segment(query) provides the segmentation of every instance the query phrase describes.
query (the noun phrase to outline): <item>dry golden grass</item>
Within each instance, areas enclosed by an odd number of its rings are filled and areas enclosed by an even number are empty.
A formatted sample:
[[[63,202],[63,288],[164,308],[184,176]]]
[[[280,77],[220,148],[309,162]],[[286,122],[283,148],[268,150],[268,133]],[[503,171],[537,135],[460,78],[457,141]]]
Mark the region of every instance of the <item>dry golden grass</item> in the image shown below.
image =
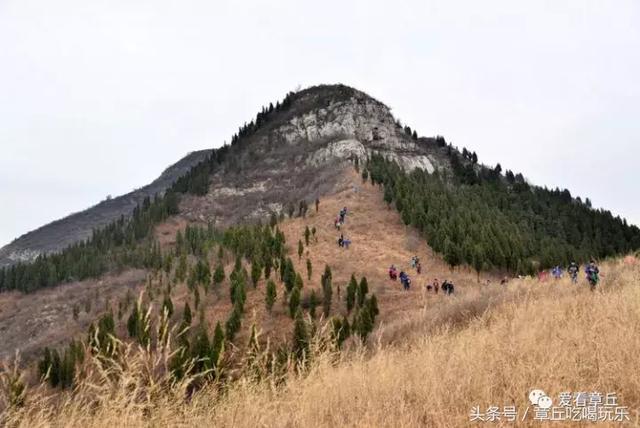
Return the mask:
[[[529,390],[537,386],[553,396],[562,391],[618,392],[621,403],[631,409],[632,424],[639,425],[640,377],[637,357],[640,353],[640,266],[634,257],[604,264],[601,290],[590,292],[584,282],[576,286],[565,280],[542,283],[532,279],[514,280],[505,286],[497,285],[496,276],[482,276],[492,280],[492,285],[477,285],[475,273],[460,268],[453,272],[431,251],[413,229],[402,226],[397,212],[384,206],[380,189],[363,184],[357,175],[348,171],[337,194],[323,199],[318,213],[312,208],[307,218],[287,220],[281,224],[298,271],[306,273],[305,257],[312,259],[314,271],[311,281],[305,280],[305,291],[318,287],[325,263],[332,267],[334,287],[341,286],[343,293],[350,274],[367,275],[371,290],[379,297],[380,321],[366,349],[351,341],[341,356],[329,351],[315,352],[309,370],[303,373],[291,369],[282,384],[269,375],[257,383],[248,371],[231,373],[237,380],[221,391],[219,385],[211,385],[186,398],[187,382],[172,384],[166,372],[166,352],[146,353],[129,347],[119,364],[104,372],[96,360],[86,362],[87,380],[81,381],[74,391],[52,396],[44,386],[29,390],[25,407],[3,412],[0,425],[101,427],[122,426],[402,426],[468,426],[471,406],[515,405],[524,410]],[[251,325],[256,324],[274,341],[290,339],[293,324],[278,299],[272,315],[264,310],[264,283],[248,292],[247,313],[235,352],[242,354]],[[406,270],[411,255],[420,255],[425,271],[419,278],[413,270],[414,287],[408,292],[401,291],[399,283],[388,280],[386,271],[391,262]],[[226,283],[220,292],[202,296],[207,307],[206,322],[210,325],[225,319],[230,305]],[[338,249],[332,221],[345,204],[350,210],[344,232],[354,242],[349,250]],[[423,284],[434,277],[454,279],[457,293],[452,297],[424,293]],[[316,226],[318,239],[301,260],[293,254],[306,226]],[[181,285],[173,295],[178,310],[190,296]],[[181,224],[174,224],[158,231],[170,246],[172,235]],[[345,305],[334,290],[333,312],[342,313]],[[5,370],[2,386],[8,384],[10,370]]]
[[[379,338],[393,330],[397,345],[381,345],[368,351],[353,349],[337,360],[329,353],[317,355],[309,371],[301,375],[291,371],[283,385],[277,386],[268,379],[258,383],[244,376],[222,394],[213,386],[204,389],[185,400],[184,385],[169,386],[165,381],[153,377],[162,362],[144,354],[131,357],[119,381],[93,376],[91,384],[81,383],[76,392],[66,395],[58,404],[45,400],[39,392],[30,392],[25,409],[5,414],[4,424],[19,426],[79,426],[86,427],[137,426],[394,426],[464,426],[469,424],[469,413],[473,405],[514,405],[523,410],[527,405],[527,393],[534,387],[543,389],[552,397],[563,391],[583,391],[616,392],[622,405],[630,407],[631,424],[639,425],[640,377],[638,358],[640,350],[640,265],[614,261],[603,265],[603,281],[599,290],[592,292],[583,284],[574,286],[566,280],[544,283],[529,279],[512,281],[507,287],[481,290],[443,301],[438,310],[409,313],[377,332]],[[519,425],[535,425],[531,420]]]

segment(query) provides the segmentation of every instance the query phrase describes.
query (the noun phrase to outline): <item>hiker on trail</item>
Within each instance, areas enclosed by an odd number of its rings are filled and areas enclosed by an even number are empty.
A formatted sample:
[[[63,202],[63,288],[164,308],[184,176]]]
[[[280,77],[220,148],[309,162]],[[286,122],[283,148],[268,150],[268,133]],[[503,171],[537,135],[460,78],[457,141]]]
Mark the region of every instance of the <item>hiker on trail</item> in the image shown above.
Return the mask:
[[[447,280],[445,280],[442,285],[443,292],[448,295],[450,295],[454,293],[454,284],[450,282]]]
[[[436,295],[437,293],[438,295],[439,287],[439,283],[437,278],[435,278],[433,283],[433,287]]]
[[[569,266],[567,270],[570,276],[572,283],[577,284],[577,278],[579,271],[579,267],[575,261],[572,261]]]
[[[419,259],[418,257],[414,255],[411,259],[410,264],[412,268],[417,268],[417,267],[419,263]]]
[[[344,238],[342,233],[338,239],[338,245],[339,247],[343,247],[344,243]]]
[[[347,207],[344,207],[344,208],[340,210],[339,216],[341,224],[342,223],[344,223],[347,212]]]
[[[592,292],[593,291],[599,282],[599,269],[596,264],[594,260],[591,260],[589,264],[587,266],[586,271],[587,279],[591,287]]]
[[[506,285],[508,283],[508,279],[505,275],[505,277],[503,277],[500,283],[502,285]]]
[[[347,249],[348,249],[350,244],[351,244],[351,240],[347,238],[344,238],[343,241],[343,247]]]
[[[562,277],[562,270],[559,265],[553,268],[552,273],[555,279],[558,280]]]
[[[538,273],[538,278],[540,282],[544,282],[547,280],[548,276],[548,272],[544,270],[543,270]]]
[[[410,286],[410,280],[407,274],[403,271],[401,271],[399,276],[404,290],[409,290]]]
[[[417,262],[416,266],[417,274],[421,274],[422,267],[421,269],[421,263],[419,262]]]
[[[388,271],[389,275],[389,278],[394,281],[397,280],[398,276],[398,272],[395,266],[393,265],[392,264]]]

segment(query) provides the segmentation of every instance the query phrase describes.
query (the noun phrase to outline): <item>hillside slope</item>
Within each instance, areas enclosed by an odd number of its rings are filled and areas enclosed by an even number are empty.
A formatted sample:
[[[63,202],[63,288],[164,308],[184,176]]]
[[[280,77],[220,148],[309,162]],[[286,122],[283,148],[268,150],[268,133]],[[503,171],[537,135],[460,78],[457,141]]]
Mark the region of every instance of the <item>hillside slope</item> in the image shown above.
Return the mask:
[[[407,338],[402,345],[379,347],[367,353],[351,352],[337,359],[335,355],[318,353],[306,375],[289,374],[283,384],[269,378],[258,381],[248,376],[221,395],[215,386],[199,391],[185,400],[182,388],[161,389],[159,384],[146,382],[146,372],[154,362],[141,358],[127,362],[122,383],[103,382],[98,385],[82,385],[76,394],[64,397],[61,405],[33,398],[24,409],[6,415],[6,421],[25,426],[69,425],[73,426],[104,427],[120,424],[133,427],[203,425],[251,427],[258,426],[322,427],[347,426],[361,427],[472,426],[470,415],[476,405],[484,415],[489,406],[497,406],[500,412],[508,406],[515,406],[518,426],[540,426],[527,397],[532,388],[543,389],[559,407],[559,393],[585,391],[616,395],[621,420],[637,426],[640,422],[640,375],[636,367],[640,344],[637,333],[640,324],[640,264],[636,258],[605,264],[601,291],[592,292],[585,286],[576,286],[567,279],[545,283],[529,279],[512,281],[508,286],[481,290],[472,298],[477,302],[502,296],[503,303],[491,305],[487,311],[466,312],[464,323],[454,323],[443,315],[457,313],[464,298],[458,296],[439,302],[440,325],[433,326],[433,313],[411,313],[395,327]],[[146,399],[130,392],[134,384]],[[554,426],[576,426],[565,419]],[[610,418],[605,425],[618,425]],[[499,423],[510,424],[502,416]]]
[[[303,296],[307,297],[313,288],[320,295],[321,275],[326,264],[333,272],[334,295],[333,312],[345,315],[345,289],[351,275],[367,277],[370,289],[378,298],[382,325],[392,324],[408,313],[421,310],[425,304],[430,308],[446,297],[442,294],[425,296],[424,285],[436,278],[453,280],[456,285],[456,294],[463,295],[478,288],[475,273],[461,268],[452,272],[440,257],[433,253],[416,230],[403,225],[397,211],[385,205],[380,187],[365,183],[353,169],[347,169],[337,176],[336,193],[321,199],[319,212],[312,207],[307,216],[284,220],[279,226],[285,235],[289,253],[298,272],[306,273],[306,258],[312,262],[313,272],[311,280],[304,279]],[[147,272],[139,270],[126,270],[121,273],[106,276],[98,280],[87,280],[40,291],[36,296],[13,292],[0,294],[0,359],[11,357],[16,349],[20,349],[24,360],[29,361],[36,357],[44,346],[62,346],[72,338],[85,333],[89,323],[110,309],[116,313],[128,294],[136,298],[150,281],[157,284],[157,280],[150,280]],[[260,326],[265,337],[270,336],[277,341],[288,340],[292,322],[281,300],[283,293],[282,284],[278,284],[278,300],[271,315],[266,312],[264,302],[265,282],[262,278],[256,290],[250,288],[247,298],[247,318],[238,337],[237,343],[244,343],[252,324]],[[232,307],[229,297],[229,282],[227,278],[218,292],[201,296],[206,309],[205,320],[210,327],[219,321],[224,324]],[[173,218],[157,227],[156,234],[166,251],[174,246],[177,232],[187,224],[179,218]],[[185,302],[194,307],[193,295],[184,282],[172,289],[173,304],[177,309],[173,320],[178,320]],[[348,208],[347,222],[340,231],[353,242],[348,250],[337,247],[338,232],[332,223],[343,206]],[[412,276],[414,287],[408,292],[402,290],[399,282],[389,280],[387,270],[392,263]],[[302,259],[296,255],[298,240],[304,241],[305,226],[315,227],[317,240],[308,246]],[[409,266],[410,258],[418,254],[424,271],[419,275]],[[211,254],[208,260],[212,270],[216,263],[216,254]],[[118,321],[120,331],[125,332],[126,312],[123,319]],[[226,273],[232,271],[233,259],[227,258]],[[74,305],[80,309],[78,320],[73,319]],[[155,285],[155,295],[161,296],[161,285]],[[488,274],[482,278],[495,281],[495,276]]]
[[[121,216],[129,217],[134,208],[141,203],[147,197],[152,197],[157,193],[162,194],[179,177],[183,175],[209,155],[211,150],[202,150],[190,153],[176,163],[169,167],[155,180],[149,184],[124,195],[103,201],[94,206],[43,226],[35,230],[26,233],[0,249],[0,267],[13,264],[17,262],[27,262],[33,260],[40,254],[60,251],[64,248],[76,242],[90,238],[94,228],[100,228],[117,219]]]

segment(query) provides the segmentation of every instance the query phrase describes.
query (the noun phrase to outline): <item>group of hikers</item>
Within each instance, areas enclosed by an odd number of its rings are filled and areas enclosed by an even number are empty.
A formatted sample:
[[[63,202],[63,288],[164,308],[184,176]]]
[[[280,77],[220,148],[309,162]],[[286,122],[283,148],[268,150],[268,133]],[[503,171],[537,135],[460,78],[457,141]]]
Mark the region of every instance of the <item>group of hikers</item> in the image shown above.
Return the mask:
[[[600,271],[594,260],[591,260],[585,267],[586,278],[590,285],[593,291],[599,282]],[[454,290],[454,284],[446,279],[440,284],[438,279],[434,279],[433,283],[425,285],[425,291],[438,293],[440,289],[446,294],[453,294]],[[399,270],[392,264],[388,272],[390,279],[395,281],[399,278],[404,290],[409,290],[411,286],[411,279],[407,273]],[[576,262],[571,262],[566,271],[569,275],[573,284],[578,282],[578,275],[580,268]],[[335,227],[339,232],[346,221],[347,209],[345,205],[340,211],[334,222]],[[422,274],[422,266],[419,258],[415,254],[410,261],[411,268],[416,269],[417,274]],[[339,247],[348,249],[352,241],[346,237],[341,233],[337,241]],[[557,280],[563,277],[564,271],[558,264],[551,271],[551,275]],[[538,275],[539,281],[545,281],[548,275],[548,271],[541,271]],[[506,277],[500,283],[505,284],[509,281]]]
[[[340,210],[338,218],[336,217],[334,225],[337,230],[341,230],[341,228],[345,223],[347,211],[347,207],[345,206]],[[351,244],[351,240],[347,238],[341,233],[337,241],[339,247],[348,249],[350,244]]]
[[[454,284],[448,280],[444,280],[441,285],[436,277],[433,282],[425,284],[425,289],[428,293],[433,291],[436,295],[441,288],[444,293],[449,295],[454,293]],[[398,271],[395,265],[391,265],[388,271],[389,278],[394,281],[399,279],[405,292],[409,290],[411,286],[411,279],[405,271]],[[416,269],[418,275],[423,271],[422,270],[420,260],[416,255],[411,258],[410,264],[412,268]]]
[[[592,290],[598,285],[600,277],[600,272],[598,267],[594,260],[590,260],[590,262],[586,264],[584,269],[587,280]],[[567,272],[571,279],[572,283],[577,284],[578,280],[578,275],[580,271],[580,267],[576,262],[572,261],[567,268]],[[563,277],[564,272],[562,268],[558,265],[551,270],[551,275],[557,280]],[[547,271],[541,271],[538,275],[539,281],[545,281],[547,277]]]

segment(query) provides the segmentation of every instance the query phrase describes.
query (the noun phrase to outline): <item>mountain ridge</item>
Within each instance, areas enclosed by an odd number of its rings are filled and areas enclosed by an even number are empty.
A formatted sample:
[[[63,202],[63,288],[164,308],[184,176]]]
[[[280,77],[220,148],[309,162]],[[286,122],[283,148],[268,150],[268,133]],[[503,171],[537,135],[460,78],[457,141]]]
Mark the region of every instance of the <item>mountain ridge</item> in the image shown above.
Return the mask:
[[[142,203],[145,197],[152,197],[157,193],[162,193],[179,177],[210,154],[211,150],[192,151],[175,163],[166,168],[155,180],[144,186],[122,195],[102,201],[86,209],[76,212],[27,232],[16,238],[8,244],[0,248],[0,267],[20,262],[27,262],[31,261],[41,254],[59,251],[76,242],[90,238],[93,230],[103,226],[123,215],[128,218],[135,206]]]

